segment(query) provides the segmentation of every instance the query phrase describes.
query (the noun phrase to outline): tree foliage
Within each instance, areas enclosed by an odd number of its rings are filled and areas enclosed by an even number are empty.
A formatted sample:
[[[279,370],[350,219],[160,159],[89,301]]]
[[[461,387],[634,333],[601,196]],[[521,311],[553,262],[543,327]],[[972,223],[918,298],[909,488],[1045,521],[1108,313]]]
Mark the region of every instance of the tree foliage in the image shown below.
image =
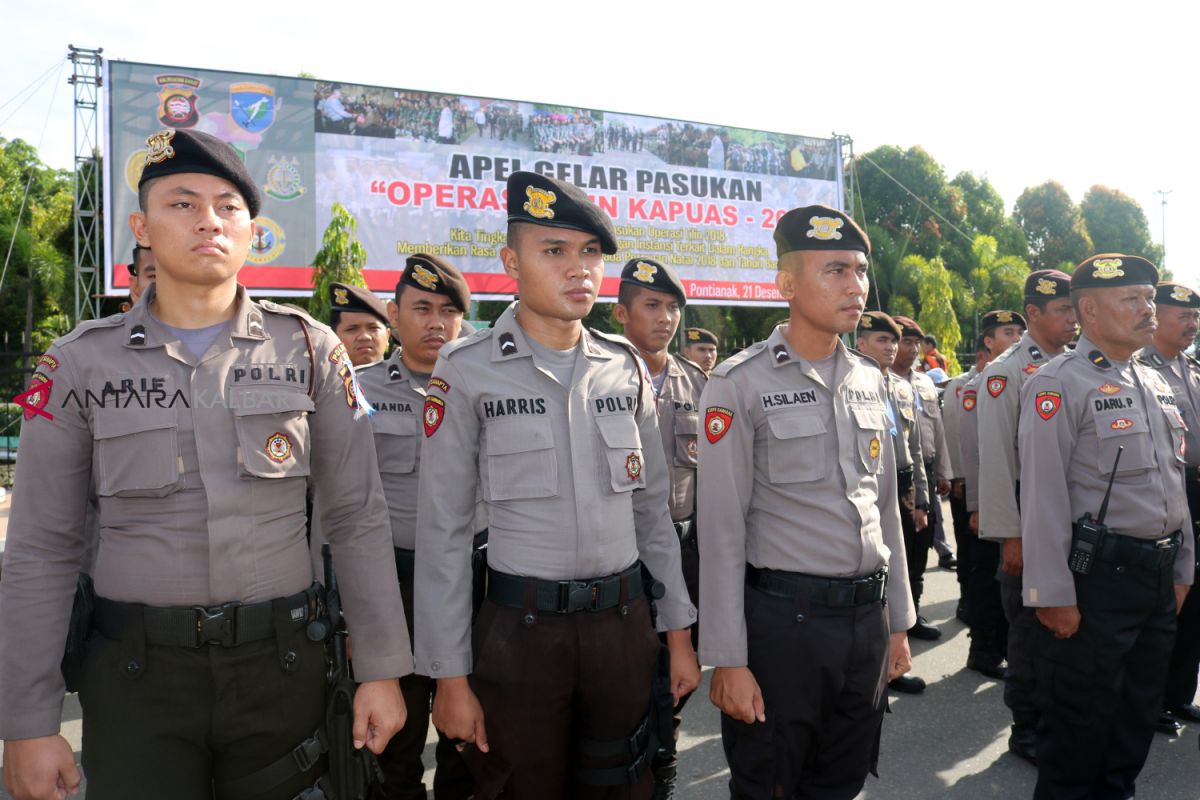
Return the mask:
[[[1065,188],[1057,182],[1048,181],[1038,186],[1027,188],[1016,201],[1014,217],[1024,232],[1029,245],[1031,267],[1035,269],[1064,269],[1069,272],[1077,264],[1096,251],[1079,207],[1074,204]]]
[[[1162,259],[1162,247],[1152,242],[1149,226],[1145,212],[1135,200],[1119,190],[1095,184],[1088,190],[1080,204],[1081,214],[1093,241],[1095,251],[1141,255],[1158,264]]]
[[[322,245],[314,257],[312,281],[313,293],[309,303],[309,311],[318,320],[325,321],[329,319],[329,285],[335,282],[362,287],[367,286],[362,270],[367,260],[367,251],[357,237],[357,219],[343,206],[335,201],[331,207],[332,217],[323,234]]]

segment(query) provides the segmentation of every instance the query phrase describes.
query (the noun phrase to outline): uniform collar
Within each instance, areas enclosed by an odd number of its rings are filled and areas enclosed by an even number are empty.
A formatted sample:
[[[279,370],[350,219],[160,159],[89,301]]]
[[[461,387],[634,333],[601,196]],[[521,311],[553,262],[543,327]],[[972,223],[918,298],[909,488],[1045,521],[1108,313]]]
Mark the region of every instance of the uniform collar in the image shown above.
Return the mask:
[[[126,348],[145,349],[174,344],[178,346],[178,337],[169,331],[148,309],[156,293],[156,284],[152,283],[139,299],[138,303],[125,315]],[[236,308],[230,323],[230,336],[260,341],[270,338],[265,329],[262,309],[249,298],[244,287],[238,284],[235,300]]]
[[[1156,367],[1162,367],[1170,364],[1179,359],[1171,359],[1162,354],[1152,343],[1143,348],[1139,353],[1139,357]]]
[[[491,360],[495,362],[532,356],[532,348],[524,331],[516,319],[519,301],[511,303],[496,321],[492,328],[491,347]],[[597,344],[593,335],[584,327],[581,332],[579,347],[587,357],[598,359],[611,359],[615,354]]]
[[[667,363],[667,373],[669,377],[680,377],[686,374],[680,365],[675,354],[668,354]]]
[[[820,375],[810,362],[795,353],[784,334],[786,323],[780,323],[772,332],[765,343],[766,352],[774,369],[794,364],[800,367],[804,375],[818,384],[826,385]],[[848,350],[839,337],[831,354],[835,359],[835,367],[832,380],[836,386],[845,377],[846,371],[843,365],[848,362]],[[831,391],[835,386],[825,386]],[[878,370],[877,364],[874,369]]]
[[[1115,362],[1107,357],[1086,335],[1081,333],[1075,351],[1095,367],[1102,370],[1108,370],[1123,365],[1127,362]]]

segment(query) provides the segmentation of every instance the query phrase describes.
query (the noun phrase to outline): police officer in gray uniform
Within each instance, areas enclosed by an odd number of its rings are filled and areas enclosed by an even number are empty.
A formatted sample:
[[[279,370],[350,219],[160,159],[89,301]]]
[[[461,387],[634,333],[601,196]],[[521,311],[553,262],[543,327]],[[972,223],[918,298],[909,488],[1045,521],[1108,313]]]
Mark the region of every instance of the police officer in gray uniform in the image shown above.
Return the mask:
[[[543,798],[647,798],[654,789],[649,764],[659,745],[654,714],[648,714],[660,648],[646,594],[651,585],[638,560],[666,590],[657,603],[659,626],[667,630],[670,663],[669,690],[675,701],[698,685],[699,672],[688,629],[696,619],[680,569],[680,548],[668,505],[670,480],[657,426],[653,388],[636,351],[625,339],[584,330],[579,321],[591,310],[603,276],[602,254],[616,253],[612,221],[575,186],[533,173],[516,172],[508,180],[509,240],[501,255],[507,275],[518,283],[520,301],[509,306],[492,328],[443,348],[429,384],[422,420],[424,432],[416,549],[415,629],[418,670],[439,681],[432,716],[439,730],[462,741],[482,797]],[[471,634],[471,523],[477,486],[481,488],[489,527],[487,596]],[[669,731],[670,695],[662,722]]]
[[[0,601],[0,731],[5,741],[5,785],[15,799],[60,797],[80,784],[71,748],[58,733],[64,686],[59,668],[76,579],[86,546],[85,509],[93,487],[99,502],[99,543],[94,566],[95,614],[82,670],[83,754],[90,798],[220,798],[283,761],[284,769],[253,796],[289,799],[316,782],[326,763],[292,758],[325,718],[326,655],[305,629],[321,612],[305,539],[305,494],[310,479],[326,502],[323,520],[342,574],[344,611],[355,636],[354,740],[378,753],[405,719],[397,678],[412,671],[408,636],[394,621],[402,612],[370,429],[343,349],[329,329],[288,308],[252,301],[237,283],[260,202],[255,185],[233,148],[202,132],[165,130],[151,137],[131,227],[138,241],[154,250],[158,278],[129,313],[85,323],[57,342],[40,361],[23,430]]]
[[[1177,283],[1159,283],[1155,297],[1158,326],[1151,344],[1140,352],[1139,361],[1159,371],[1171,387],[1179,410],[1187,427],[1185,482],[1193,539],[1200,519],[1200,363],[1184,351],[1193,344],[1200,324],[1200,297],[1195,290]],[[1165,712],[1185,721],[1200,722],[1200,708],[1193,703],[1197,688],[1197,674],[1200,667],[1200,595],[1189,593],[1178,619],[1178,629],[1165,684],[1163,706]],[[1159,732],[1178,732],[1179,724],[1169,716],[1162,715],[1158,723]]]
[[[695,513],[695,490],[699,428],[699,399],[708,376],[698,365],[681,356],[669,354],[668,347],[675,335],[686,303],[686,296],[682,282],[670,267],[652,259],[632,259],[622,269],[614,317],[622,326],[625,336],[638,350],[648,367],[655,393],[661,439],[671,481],[670,504],[671,517],[680,541],[682,568],[691,603],[698,604],[699,559]],[[664,748],[655,762],[656,799],[673,797],[677,769],[675,748]],[[677,730],[688,695],[681,700],[674,713],[674,723]],[[697,646],[697,626],[692,625],[692,643]]]
[[[1151,262],[1136,256],[1103,253],[1083,261],[1071,276],[1071,292],[1082,334],[1076,349],[1051,361],[1032,375],[1022,390],[1018,437],[1020,451],[1024,600],[1037,614],[1038,695],[1041,717],[1037,734],[1038,780],[1034,798],[1134,797],[1136,780],[1150,747],[1175,631],[1175,618],[1194,576],[1194,541],[1180,531],[1189,522],[1183,480],[1186,432],[1173,393],[1162,375],[1132,359],[1150,341],[1155,329],[1154,287],[1159,274]],[[1105,494],[1111,477],[1111,498]]]
[[[911,664],[906,632],[915,620],[906,567],[884,377],[875,363],[848,350],[837,337],[855,329],[867,296],[868,238],[849,216],[826,206],[808,206],[783,214],[774,235],[780,262],[776,283],[791,312],[788,323],[716,367],[702,397],[705,435],[700,444],[698,507],[701,526],[701,661],[714,666],[710,698],[722,712],[722,733],[734,798],[855,797],[876,764],[888,679],[905,674]]]
[[[1077,333],[1075,314],[1070,298],[1070,276],[1056,270],[1037,270],[1027,277],[1023,292],[1029,327],[1020,341],[988,364],[982,375],[977,409],[979,442],[979,536],[986,541],[1002,543],[1001,568],[997,576],[1003,610],[1008,626],[1004,699],[1014,718],[1008,746],[1014,754],[1036,764],[1035,737],[1038,715],[1033,695],[1036,679],[1032,638],[1037,623],[1033,610],[1024,608],[1021,601],[1022,554],[1018,505],[1019,461],[1017,450],[1017,426],[1020,408],[1019,397],[1024,381],[1052,358],[1064,352]]]

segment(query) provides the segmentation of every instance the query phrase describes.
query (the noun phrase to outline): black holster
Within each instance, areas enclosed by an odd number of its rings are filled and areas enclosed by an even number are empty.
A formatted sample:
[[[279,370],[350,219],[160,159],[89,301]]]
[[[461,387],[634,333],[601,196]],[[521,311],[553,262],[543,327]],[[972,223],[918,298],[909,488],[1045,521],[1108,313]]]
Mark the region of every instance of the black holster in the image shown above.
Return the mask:
[[[92,629],[95,600],[94,586],[91,577],[85,573],[80,573],[78,579],[70,617],[61,670],[68,692],[77,692],[80,687],[86,644]]]
[[[329,783],[327,792],[335,800],[365,800],[373,784],[381,779],[380,770],[375,757],[366,747],[355,749],[353,745],[353,700],[357,685],[349,678],[342,674],[331,687],[325,724],[329,742],[327,779]]]

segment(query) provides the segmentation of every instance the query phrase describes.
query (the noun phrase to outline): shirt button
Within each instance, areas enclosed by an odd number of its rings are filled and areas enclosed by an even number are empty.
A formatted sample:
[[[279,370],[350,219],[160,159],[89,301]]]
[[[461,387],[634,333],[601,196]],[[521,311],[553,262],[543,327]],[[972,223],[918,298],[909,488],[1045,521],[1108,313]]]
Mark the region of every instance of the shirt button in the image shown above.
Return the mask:
[[[437,661],[431,662],[430,668],[432,672],[436,672],[440,670],[441,663]]]
[[[140,664],[135,660],[130,660],[126,666],[126,671],[129,676],[136,676],[140,672],[141,668]]]
[[[1119,574],[1123,574],[1127,571],[1125,565],[1118,565],[1116,568],[1116,572]]]
[[[689,618],[694,619],[696,618],[697,614],[695,608],[689,608],[688,615],[689,613]]]
[[[797,623],[801,623],[805,621],[805,617],[804,614],[797,614],[795,618],[795,619]]]

